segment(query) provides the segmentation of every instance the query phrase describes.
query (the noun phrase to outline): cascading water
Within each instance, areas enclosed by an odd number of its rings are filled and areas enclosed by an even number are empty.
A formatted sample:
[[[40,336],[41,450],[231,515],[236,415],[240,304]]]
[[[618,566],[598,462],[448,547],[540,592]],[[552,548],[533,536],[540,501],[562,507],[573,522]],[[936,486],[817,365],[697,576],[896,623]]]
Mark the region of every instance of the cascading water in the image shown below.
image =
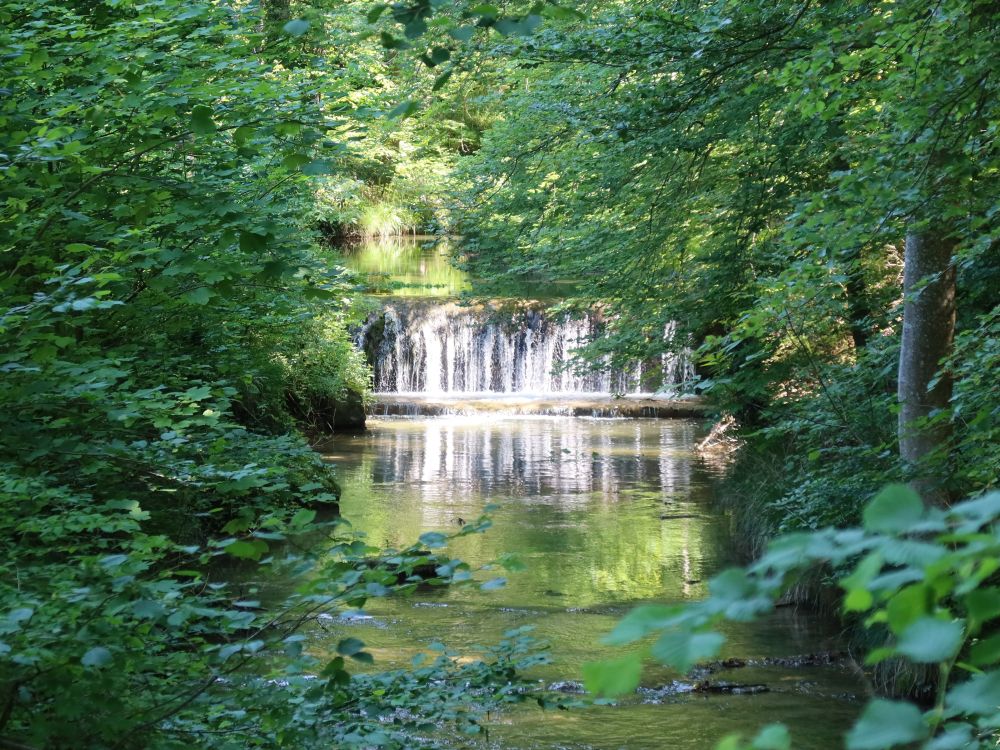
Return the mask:
[[[664,354],[655,361],[637,362],[626,370],[581,373],[565,367],[575,349],[603,335],[604,323],[596,312],[581,319],[558,320],[536,306],[519,306],[515,308],[462,306],[453,302],[393,300],[368,319],[356,332],[356,344],[366,352],[374,371],[375,391],[386,393],[463,394],[479,393],[539,395],[552,394],[627,394],[671,391],[694,375],[689,356]]]

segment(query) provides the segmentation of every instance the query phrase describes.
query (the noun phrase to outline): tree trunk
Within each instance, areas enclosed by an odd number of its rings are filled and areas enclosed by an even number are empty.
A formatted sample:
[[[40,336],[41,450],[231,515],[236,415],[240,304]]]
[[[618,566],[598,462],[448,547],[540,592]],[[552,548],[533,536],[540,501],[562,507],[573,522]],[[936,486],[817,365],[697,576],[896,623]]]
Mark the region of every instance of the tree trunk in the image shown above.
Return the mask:
[[[905,241],[903,326],[898,381],[900,454],[904,467],[915,487],[929,503],[944,504],[948,499],[942,487],[943,463],[946,458],[951,426],[947,420],[927,421],[933,411],[948,409],[952,388],[951,378],[948,372],[939,372],[942,361],[952,352],[955,324],[955,270],[951,263],[954,242],[942,235],[929,231],[910,230]]]

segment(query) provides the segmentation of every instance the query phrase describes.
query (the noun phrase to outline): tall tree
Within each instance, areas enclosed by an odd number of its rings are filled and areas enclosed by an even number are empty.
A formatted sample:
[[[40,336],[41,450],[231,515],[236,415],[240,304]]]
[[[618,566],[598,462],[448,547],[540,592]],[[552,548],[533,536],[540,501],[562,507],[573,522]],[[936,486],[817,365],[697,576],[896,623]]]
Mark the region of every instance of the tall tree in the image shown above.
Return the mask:
[[[926,492],[941,493],[953,477],[945,457],[949,449],[950,377],[940,370],[955,333],[985,311],[983,294],[971,292],[998,262],[988,249],[996,239],[997,111],[998,25],[995,1],[915,2],[793,2],[668,3],[600,9],[593,20],[503,47],[514,50],[508,74],[528,83],[497,95],[507,115],[485,134],[482,152],[465,161],[469,205],[462,228],[469,240],[469,265],[489,280],[483,292],[503,291],[503,279],[572,278],[575,309],[600,302],[610,317],[609,334],[580,352],[583,358],[648,356],[671,346],[699,344],[712,400],[786,436],[803,436],[809,455],[849,454],[882,470],[898,440],[901,458],[890,470],[911,472]],[[679,320],[681,335],[666,341],[661,333],[669,320]],[[892,391],[900,400],[899,420],[886,419]]]
[[[952,351],[956,318],[956,276],[953,261],[954,241],[932,230],[914,229],[907,233],[905,248],[903,297],[903,316],[898,381],[900,454],[907,472],[916,476],[915,485],[927,500],[939,504],[946,502],[947,494],[940,486],[940,480],[927,476],[927,465],[947,450],[951,427],[948,415],[952,391],[951,374],[940,369]]]

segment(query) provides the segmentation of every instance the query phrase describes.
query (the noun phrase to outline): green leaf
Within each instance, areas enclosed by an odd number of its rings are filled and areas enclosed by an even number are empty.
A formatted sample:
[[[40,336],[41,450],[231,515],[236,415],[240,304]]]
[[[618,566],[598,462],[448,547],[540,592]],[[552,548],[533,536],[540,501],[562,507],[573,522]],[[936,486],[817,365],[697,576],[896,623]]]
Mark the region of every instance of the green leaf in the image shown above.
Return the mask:
[[[988,716],[996,714],[1000,707],[1000,672],[991,672],[977,675],[969,680],[953,687],[949,690],[946,696],[945,706],[950,716],[959,713],[973,715]]]
[[[504,19],[497,22],[494,26],[497,32],[503,35],[508,35],[520,33],[521,29],[521,25],[518,21],[511,19]]]
[[[310,27],[310,23],[303,19],[296,19],[288,22],[283,26],[283,31],[294,37],[302,36]]]
[[[208,303],[214,295],[213,291],[207,287],[203,286],[189,292],[184,295],[185,300],[197,305],[204,305]]]
[[[298,153],[290,153],[282,158],[282,165],[290,170],[296,170],[301,168],[312,160],[306,154]]]
[[[382,46],[388,49],[406,49],[410,46],[404,41],[387,32],[380,32],[380,39]]]
[[[267,247],[269,235],[266,233],[262,233],[247,231],[241,231],[239,234],[239,245],[241,250],[245,252],[259,252],[264,251]]]
[[[546,5],[543,11],[544,15],[557,20],[583,20],[587,17],[583,13],[575,9],[557,5],[552,3]]]
[[[1000,492],[994,491],[975,499],[962,502],[957,504],[950,509],[951,514],[958,515],[980,523],[989,523],[1000,517]]]
[[[184,397],[192,401],[201,401],[209,398],[212,394],[211,386],[205,385],[188,388],[184,393]]]
[[[506,570],[513,572],[523,572],[527,570],[527,566],[519,556],[513,553],[504,553],[498,560],[501,566]]]
[[[731,568],[724,571],[710,580],[708,586],[710,594],[721,602],[735,602],[752,596],[754,592],[754,586],[748,577],[746,572],[739,568]]]
[[[907,539],[891,539],[879,547],[887,563],[894,565],[909,565],[923,567],[927,567],[943,557],[947,554],[947,549],[942,545],[933,544]]]
[[[855,588],[850,590],[844,598],[843,603],[845,612],[863,612],[868,610],[872,605],[874,601],[873,595],[865,588]]]
[[[301,509],[295,513],[291,520],[292,526],[301,527],[310,524],[315,518],[317,514],[317,510],[307,509]]]
[[[133,603],[132,608],[134,615],[141,619],[156,619],[163,615],[165,611],[163,605],[158,602],[151,600],[140,600]]]
[[[33,615],[35,611],[31,608],[15,608],[9,612],[7,618],[9,622],[16,624],[29,620]]]
[[[388,112],[387,117],[391,119],[401,118],[405,119],[417,112],[419,108],[417,102],[410,100],[405,100]]]
[[[254,134],[254,129],[248,126],[239,126],[233,133],[233,140],[237,145],[241,146],[245,145]]]
[[[639,684],[642,670],[641,654],[631,653],[618,659],[596,662],[591,662],[584,664],[582,670],[586,689],[593,693],[609,697],[614,697],[627,693],[633,692]]]
[[[922,746],[922,750],[968,750],[976,747],[977,743],[974,739],[973,733],[975,728],[968,724],[961,724],[949,723],[944,731]]]
[[[264,541],[256,540],[246,541],[242,540],[234,541],[224,547],[225,552],[230,555],[241,559],[260,560],[261,556],[270,549]]]
[[[912,488],[901,484],[891,484],[884,488],[869,504],[864,510],[863,515],[864,527],[871,532],[894,533],[907,531],[922,519],[924,514],[924,503]]]
[[[431,67],[447,62],[450,58],[451,54],[447,48],[437,46],[432,48],[432,49],[427,57],[432,62]]]
[[[869,608],[874,600],[871,593],[867,590],[867,586],[881,570],[884,562],[880,553],[876,551],[868,554],[857,565],[850,575],[841,580],[840,584],[848,593],[848,597],[845,601],[845,608],[849,611],[863,611]]]
[[[864,664],[870,666],[878,664],[896,655],[896,651],[895,648],[889,647],[882,647],[869,651],[864,660]]]
[[[624,645],[638,640],[655,631],[660,630],[676,622],[683,614],[685,610],[682,606],[674,606],[654,604],[640,606],[635,608],[619,621],[614,629],[603,641],[611,645]]]
[[[972,591],[963,598],[970,618],[980,623],[986,622],[1000,615],[1000,588],[994,587],[985,587]]]
[[[81,664],[88,667],[100,668],[111,662],[112,658],[112,654],[110,650],[101,646],[97,646],[88,650],[81,659]]]
[[[975,643],[970,650],[970,661],[977,666],[983,666],[1000,662],[1000,633],[998,633]]]
[[[730,733],[723,737],[720,741],[716,743],[714,750],[747,750],[747,746],[744,740],[744,736],[739,733]]]
[[[897,635],[901,633],[909,626],[928,613],[928,609],[931,599],[931,592],[924,584],[915,584],[906,587],[893,594],[886,606],[889,628]]]
[[[427,28],[426,22],[421,18],[417,18],[406,24],[404,28],[404,34],[406,38],[412,40],[418,38],[426,32]]]
[[[277,279],[289,272],[292,269],[283,261],[274,260],[265,262],[262,267],[260,274],[261,277],[270,280]],[[304,486],[302,489],[306,489]]]
[[[953,658],[960,648],[963,638],[963,628],[960,622],[929,617],[922,617],[906,628],[900,635],[897,645],[897,651],[916,662],[931,663],[945,661]]]
[[[522,29],[521,33],[528,35],[532,34],[542,22],[543,17],[534,13],[530,13],[522,19],[521,24]]]
[[[420,544],[430,549],[439,548],[446,546],[448,542],[447,536],[439,532],[426,532],[420,535],[419,540]]]
[[[463,27],[459,27],[452,29],[447,33],[458,41],[467,42],[474,36],[476,29],[474,26],[465,26]]]
[[[322,159],[317,159],[309,162],[302,167],[302,172],[307,175],[314,176],[331,174],[335,173],[336,169],[335,165],[330,161]]]
[[[384,12],[389,7],[387,4],[381,3],[370,9],[366,16],[367,23],[372,24],[376,23]]]
[[[336,648],[338,654],[349,657],[357,654],[363,650],[365,643],[356,638],[351,637],[339,641]]]
[[[212,118],[213,114],[213,108],[203,105],[198,105],[193,108],[190,119],[190,127],[193,132],[199,135],[206,135],[215,132],[217,128]]]
[[[652,648],[652,655],[661,662],[686,673],[696,662],[715,656],[725,641],[725,637],[718,633],[710,632],[699,633],[681,632],[670,632],[661,636]]]
[[[507,578],[498,577],[485,582],[479,587],[485,591],[490,591],[499,589],[504,587],[507,582]]]
[[[922,740],[927,736],[928,730],[920,710],[913,704],[879,699],[870,702],[857,722],[846,736],[846,750],[882,750]]]
[[[432,87],[432,91],[438,91],[443,87],[452,76],[454,72],[453,66],[435,78]]]
[[[754,750],[791,750],[791,738],[787,728],[781,724],[772,724],[763,728],[754,739],[752,743]]]

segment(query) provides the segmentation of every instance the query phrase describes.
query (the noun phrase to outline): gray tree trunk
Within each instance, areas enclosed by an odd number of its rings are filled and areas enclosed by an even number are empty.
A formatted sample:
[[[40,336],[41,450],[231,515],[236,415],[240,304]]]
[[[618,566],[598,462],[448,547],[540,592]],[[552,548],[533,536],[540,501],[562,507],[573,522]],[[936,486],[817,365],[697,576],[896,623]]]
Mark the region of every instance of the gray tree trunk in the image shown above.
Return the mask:
[[[900,454],[905,468],[915,487],[929,503],[944,504],[948,500],[941,483],[951,429],[947,419],[927,425],[927,419],[933,411],[948,408],[952,390],[950,374],[940,371],[942,361],[952,352],[955,326],[955,270],[952,264],[953,241],[932,232],[911,230],[907,235],[905,245],[903,326],[898,381]]]

